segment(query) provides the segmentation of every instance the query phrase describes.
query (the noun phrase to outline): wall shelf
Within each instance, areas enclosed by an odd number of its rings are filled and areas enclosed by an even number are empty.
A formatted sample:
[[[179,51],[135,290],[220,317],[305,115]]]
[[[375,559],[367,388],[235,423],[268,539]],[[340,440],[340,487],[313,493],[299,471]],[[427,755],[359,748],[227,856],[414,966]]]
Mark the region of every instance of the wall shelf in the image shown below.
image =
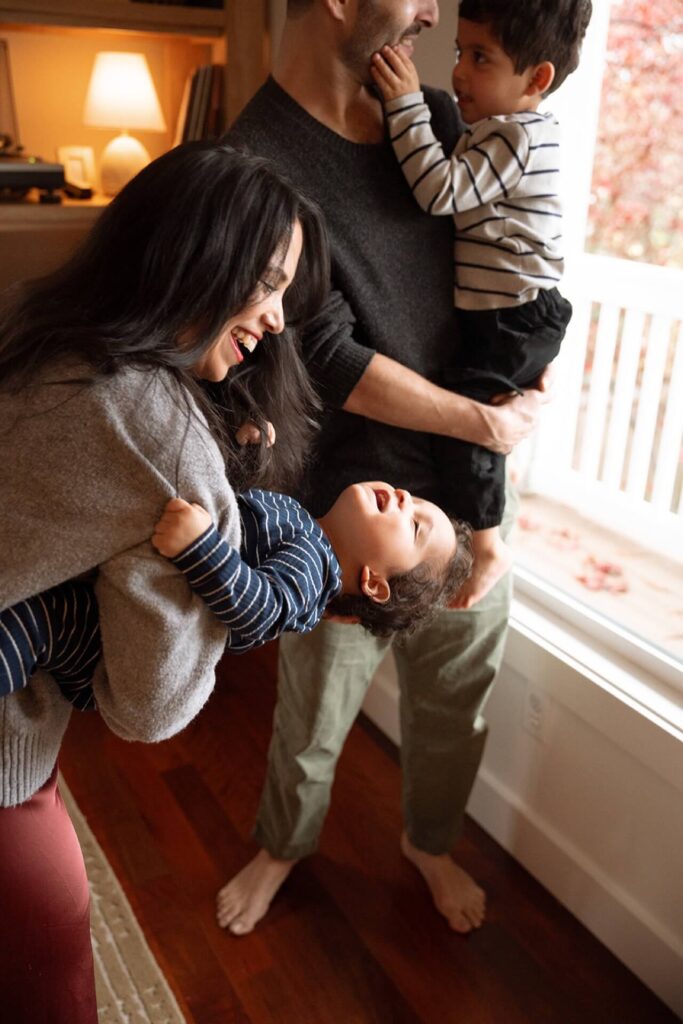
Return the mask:
[[[186,82],[196,67],[212,62],[227,66],[225,98],[226,124],[230,123],[266,77],[269,65],[268,0],[227,0],[223,10],[121,0],[0,0],[0,36],[8,42],[20,141],[28,154],[52,161],[60,145],[92,146],[97,168],[108,132],[83,125],[83,104],[92,65],[98,50],[137,50],[147,56],[168,127],[165,133],[137,132],[153,159],[173,146],[178,114]],[[50,271],[70,254],[96,220],[104,200],[97,196],[89,204],[66,200],[60,205],[41,205],[35,201],[0,202],[0,290],[16,281]]]
[[[95,28],[156,33],[170,33],[200,37],[213,38],[224,36],[226,27],[226,10],[218,10],[151,3],[137,3],[130,0],[21,0],[21,3],[0,4],[0,21],[8,25]]]

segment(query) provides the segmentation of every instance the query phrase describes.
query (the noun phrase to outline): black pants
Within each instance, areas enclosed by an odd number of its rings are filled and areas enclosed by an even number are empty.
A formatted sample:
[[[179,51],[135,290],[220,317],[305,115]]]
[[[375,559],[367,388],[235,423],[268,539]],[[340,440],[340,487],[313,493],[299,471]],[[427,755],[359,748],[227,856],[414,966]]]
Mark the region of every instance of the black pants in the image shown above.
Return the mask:
[[[555,289],[541,290],[535,300],[516,307],[477,311],[459,310],[460,341],[459,365],[449,369],[441,382],[444,387],[488,404],[495,395],[512,391],[521,394],[523,389],[534,387],[543,370],[557,355],[572,313],[571,304]],[[504,508],[505,458],[480,446],[437,435],[434,440],[436,460],[440,470],[440,483],[446,505],[457,509],[459,517],[469,522],[476,531],[500,525]]]

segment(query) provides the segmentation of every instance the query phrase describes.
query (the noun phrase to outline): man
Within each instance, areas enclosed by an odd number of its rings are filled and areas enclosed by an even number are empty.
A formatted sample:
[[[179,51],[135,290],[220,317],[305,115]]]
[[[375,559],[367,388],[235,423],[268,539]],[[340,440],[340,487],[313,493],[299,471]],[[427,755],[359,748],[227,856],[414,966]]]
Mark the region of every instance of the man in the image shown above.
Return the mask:
[[[433,385],[458,341],[452,299],[452,225],[449,218],[428,218],[417,208],[385,136],[382,107],[371,88],[370,57],[385,44],[400,44],[409,54],[420,31],[438,23],[437,0],[289,0],[283,38],[272,77],[249,103],[229,135],[230,141],[273,160],[281,171],[322,205],[331,237],[333,290],[328,305],[303,338],[304,356],[326,408],[315,460],[301,498],[316,516],[325,512],[346,484],[363,479],[384,479],[440,503],[431,434],[443,434],[506,451],[533,428],[543,396],[536,390],[497,407],[481,405]],[[436,906],[455,930],[463,933],[482,925],[485,909],[485,894],[451,856],[483,751],[487,727],[479,714],[500,662],[509,602],[509,580],[503,579],[471,612],[447,610],[395,651],[401,692],[404,833],[400,847],[426,880]],[[337,759],[372,677],[390,642],[373,638],[356,625],[325,620],[310,635],[285,635],[280,642],[279,686],[267,775],[255,832],[261,851],[218,895],[218,922],[238,936],[252,930],[298,859],[314,851],[327,809]],[[449,152],[461,128],[453,102],[444,92],[426,89],[434,126]]]

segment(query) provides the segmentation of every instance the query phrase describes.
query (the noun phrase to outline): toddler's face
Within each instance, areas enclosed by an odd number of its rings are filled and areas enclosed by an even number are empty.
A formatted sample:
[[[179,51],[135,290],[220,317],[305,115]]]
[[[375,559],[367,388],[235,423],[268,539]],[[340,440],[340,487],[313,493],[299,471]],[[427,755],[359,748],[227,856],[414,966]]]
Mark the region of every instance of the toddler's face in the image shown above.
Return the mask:
[[[539,97],[530,98],[525,92],[530,78],[529,72],[515,74],[512,60],[505,52],[490,31],[487,25],[459,18],[456,46],[459,55],[452,74],[453,88],[464,119],[469,124],[490,116],[510,114],[533,108]]]
[[[332,510],[343,527],[344,545],[360,565],[368,565],[376,573],[388,579],[413,569],[424,561],[441,567],[454,555],[456,548],[454,529],[447,515],[437,506],[383,482],[365,482],[352,485],[343,491]]]

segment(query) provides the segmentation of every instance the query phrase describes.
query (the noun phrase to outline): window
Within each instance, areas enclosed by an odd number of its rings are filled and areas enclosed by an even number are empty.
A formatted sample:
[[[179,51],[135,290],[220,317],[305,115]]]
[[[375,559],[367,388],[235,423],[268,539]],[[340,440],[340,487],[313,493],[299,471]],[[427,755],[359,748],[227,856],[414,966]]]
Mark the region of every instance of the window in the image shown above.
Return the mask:
[[[683,83],[683,3],[679,0],[597,0],[579,71],[547,102],[563,123],[563,174],[567,273],[561,289],[574,304],[574,315],[557,364],[557,395],[538,433],[519,461],[522,507],[514,543],[523,578],[541,577],[604,620],[683,663],[683,464],[681,456],[683,421],[683,110],[677,100]]]

